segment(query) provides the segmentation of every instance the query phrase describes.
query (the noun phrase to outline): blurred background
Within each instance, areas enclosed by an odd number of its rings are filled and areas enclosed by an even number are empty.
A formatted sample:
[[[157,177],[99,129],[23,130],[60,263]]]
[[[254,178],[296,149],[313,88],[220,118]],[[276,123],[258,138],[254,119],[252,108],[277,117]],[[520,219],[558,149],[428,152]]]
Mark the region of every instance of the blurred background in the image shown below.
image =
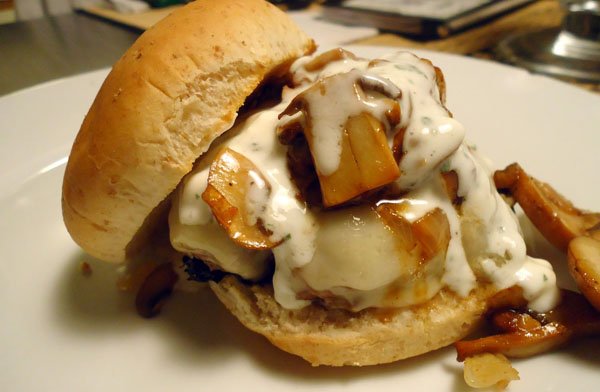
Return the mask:
[[[503,62],[561,79],[592,91],[600,92],[600,2],[586,0],[327,0],[271,0],[275,4],[288,11],[300,26],[317,38],[320,45],[375,45],[439,51]],[[143,31],[188,1],[186,0],[0,0],[0,76],[0,95],[47,80],[111,65]]]

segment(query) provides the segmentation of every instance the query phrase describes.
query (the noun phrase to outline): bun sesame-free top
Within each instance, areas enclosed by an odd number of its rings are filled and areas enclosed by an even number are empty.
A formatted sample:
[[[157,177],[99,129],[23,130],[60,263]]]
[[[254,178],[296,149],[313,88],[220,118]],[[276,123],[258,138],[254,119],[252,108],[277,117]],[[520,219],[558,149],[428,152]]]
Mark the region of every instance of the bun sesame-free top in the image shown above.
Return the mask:
[[[64,178],[62,200],[64,221],[73,239],[90,254],[103,260],[121,263],[127,259],[127,247],[152,211],[173,191],[183,176],[190,171],[195,160],[206,151],[215,138],[230,128],[246,98],[270,75],[285,70],[291,61],[314,50],[314,42],[292,22],[290,18],[270,3],[260,0],[222,0],[218,1],[195,1],[176,11],[145,32],[113,67],[90,108],[72,148]]]

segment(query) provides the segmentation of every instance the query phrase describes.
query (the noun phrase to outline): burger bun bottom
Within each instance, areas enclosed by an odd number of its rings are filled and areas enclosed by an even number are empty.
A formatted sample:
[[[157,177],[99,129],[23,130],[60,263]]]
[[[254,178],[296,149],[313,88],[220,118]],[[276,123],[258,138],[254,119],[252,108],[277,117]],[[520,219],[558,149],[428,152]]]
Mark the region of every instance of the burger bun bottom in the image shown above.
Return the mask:
[[[219,282],[211,282],[210,287],[224,305],[247,328],[264,336],[278,348],[301,357],[313,365],[344,366],[361,366],[387,363],[423,354],[449,345],[463,338],[476,328],[487,308],[488,299],[496,290],[489,286],[481,286],[474,290],[466,297],[461,297],[448,290],[442,290],[431,300],[421,305],[395,309],[381,309],[371,308],[355,313],[339,309],[327,309],[315,303],[299,310],[284,309],[274,299],[272,285],[249,285],[232,276],[228,276]]]

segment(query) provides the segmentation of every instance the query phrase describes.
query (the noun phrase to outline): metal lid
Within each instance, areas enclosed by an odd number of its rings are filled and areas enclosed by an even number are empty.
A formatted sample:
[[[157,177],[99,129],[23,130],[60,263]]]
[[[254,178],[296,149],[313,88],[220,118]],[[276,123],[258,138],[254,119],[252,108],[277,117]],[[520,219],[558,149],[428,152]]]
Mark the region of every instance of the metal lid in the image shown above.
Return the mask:
[[[501,59],[535,72],[592,82],[600,83],[600,3],[596,1],[585,1],[569,5],[568,12],[563,21],[561,28],[549,29],[510,37],[503,41],[496,47],[496,53]]]

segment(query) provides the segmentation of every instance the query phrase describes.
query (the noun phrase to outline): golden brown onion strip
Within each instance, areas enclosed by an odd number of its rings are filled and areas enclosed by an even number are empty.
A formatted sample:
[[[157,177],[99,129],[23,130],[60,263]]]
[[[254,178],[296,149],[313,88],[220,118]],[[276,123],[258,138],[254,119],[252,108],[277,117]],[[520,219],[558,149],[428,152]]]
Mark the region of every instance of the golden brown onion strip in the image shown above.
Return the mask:
[[[547,313],[539,314],[522,310],[501,310],[492,314],[491,318],[492,324],[502,333],[495,335],[469,341],[460,341],[455,343],[458,361],[463,361],[469,357],[484,353],[500,353],[510,357],[527,357],[551,350],[564,344],[572,339],[593,335],[600,335],[600,314],[593,308],[589,304],[584,297],[577,293],[566,290],[561,290],[561,304]]]
[[[249,159],[229,148],[225,148],[218,155],[211,165],[209,173],[207,188],[202,195],[203,200],[208,204],[218,222],[227,232],[230,238],[239,245],[249,249],[271,249],[280,243],[269,239],[271,233],[264,229],[260,221],[253,220],[249,210],[247,196],[253,187],[258,187],[260,192],[270,193],[270,186],[258,169]]]
[[[347,118],[340,135],[341,152],[337,169],[331,173],[324,174],[316,170],[321,190],[323,205],[329,207],[344,203],[366,192],[390,183],[399,177],[400,172],[392,151],[388,145],[385,125],[371,114],[364,104],[368,90],[385,96],[376,98],[385,108],[386,121],[392,127],[400,121],[401,114],[399,104],[395,99],[401,94],[394,86],[388,86],[378,78],[358,77],[352,74],[341,74],[324,79],[295,97],[279,117],[288,116],[287,121],[280,126],[277,131],[279,140],[282,144],[290,145],[297,136],[302,132],[307,141],[312,156],[315,161],[315,122],[311,115],[311,97],[337,93],[337,88],[329,88],[333,85],[344,85],[342,78],[357,78],[349,85],[353,91],[346,92],[348,97],[355,97],[359,105],[365,106],[365,112]]]
[[[398,245],[406,251],[418,257],[421,262],[426,262],[441,252],[446,252],[450,239],[450,227],[446,215],[441,209],[437,208],[429,212],[422,217],[411,223],[403,215],[403,210],[406,206],[401,203],[382,203],[377,206],[376,211],[379,216],[386,225],[394,232]]]

